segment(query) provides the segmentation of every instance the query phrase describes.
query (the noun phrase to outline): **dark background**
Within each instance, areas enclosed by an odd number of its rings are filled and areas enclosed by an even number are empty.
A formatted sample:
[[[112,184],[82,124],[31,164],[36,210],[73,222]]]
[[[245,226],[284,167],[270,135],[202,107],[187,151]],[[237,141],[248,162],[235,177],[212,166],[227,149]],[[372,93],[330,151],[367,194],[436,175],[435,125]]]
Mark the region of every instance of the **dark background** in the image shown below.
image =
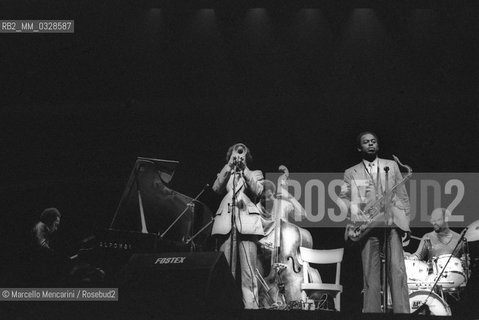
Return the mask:
[[[137,156],[179,160],[180,164],[170,185],[173,189],[194,197],[206,183],[212,183],[223,164],[227,148],[237,142],[244,142],[251,148],[254,158],[253,168],[273,173],[281,163],[296,172],[340,172],[359,161],[355,146],[355,136],[366,128],[379,134],[382,156],[388,158],[394,153],[417,172],[477,172],[476,150],[479,146],[477,135],[479,12],[474,4],[463,2],[342,2],[338,1],[257,3],[251,2],[207,2],[203,5],[182,1],[153,5],[145,1],[31,1],[2,1],[0,12],[1,19],[75,19],[75,34],[0,34],[0,110],[2,227],[0,233],[4,255],[13,267],[21,243],[44,207],[57,206],[63,214],[62,225],[57,235],[57,248],[66,252],[72,251],[78,240],[108,227]],[[345,288],[343,309],[359,312],[362,280],[357,248],[347,249],[343,271]],[[313,228],[315,247],[342,247],[342,230]],[[202,199],[215,211],[219,199],[209,191]],[[426,230],[417,230],[419,237]]]

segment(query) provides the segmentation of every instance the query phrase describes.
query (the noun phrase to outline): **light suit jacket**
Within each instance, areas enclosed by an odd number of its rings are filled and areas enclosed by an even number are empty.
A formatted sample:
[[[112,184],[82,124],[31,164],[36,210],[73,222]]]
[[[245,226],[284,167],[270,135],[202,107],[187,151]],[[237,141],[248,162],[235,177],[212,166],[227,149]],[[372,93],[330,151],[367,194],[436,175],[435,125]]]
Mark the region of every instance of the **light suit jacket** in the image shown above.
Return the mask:
[[[260,170],[252,171],[246,167],[242,174],[230,174],[231,171],[229,165],[226,165],[217,176],[212,189],[217,193],[225,195],[216,213],[215,220],[212,229],[212,234],[228,234],[231,230],[231,220],[232,210],[231,206],[233,198],[233,179],[236,183],[236,204],[235,213],[236,211],[235,221],[238,232],[243,234],[264,236],[264,232],[259,208],[255,204],[249,197],[248,194],[256,197],[261,195],[263,191],[263,175]]]
[[[344,180],[339,198],[349,208],[353,221],[357,216],[359,209],[363,207],[375,199],[374,187],[371,192],[367,192],[366,186],[373,181],[362,161],[360,163],[346,170],[344,174]],[[391,206],[392,222],[397,226],[404,231],[410,231],[409,224],[409,213],[410,209],[409,200],[404,184],[397,188],[391,200]],[[379,195],[383,195],[386,184],[384,167],[389,167],[388,180],[389,190],[398,183],[402,181],[403,177],[395,161],[378,158],[379,174],[379,179],[375,179]]]

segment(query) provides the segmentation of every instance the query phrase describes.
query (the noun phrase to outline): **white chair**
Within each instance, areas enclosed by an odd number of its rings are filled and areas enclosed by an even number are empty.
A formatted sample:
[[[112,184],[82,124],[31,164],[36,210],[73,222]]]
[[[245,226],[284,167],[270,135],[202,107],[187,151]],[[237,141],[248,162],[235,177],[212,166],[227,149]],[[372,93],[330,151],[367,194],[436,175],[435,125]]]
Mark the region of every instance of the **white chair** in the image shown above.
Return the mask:
[[[328,250],[322,250],[312,249],[301,247],[300,248],[301,259],[304,261],[303,270],[304,283],[301,283],[302,299],[305,304],[311,301],[309,297],[312,292],[321,292],[332,296],[334,301],[335,309],[340,312],[340,295],[343,289],[342,285],[340,283],[340,270],[344,252],[344,248]],[[336,264],[336,269],[335,282],[332,283],[313,282],[309,275],[317,269],[310,266],[310,264]]]

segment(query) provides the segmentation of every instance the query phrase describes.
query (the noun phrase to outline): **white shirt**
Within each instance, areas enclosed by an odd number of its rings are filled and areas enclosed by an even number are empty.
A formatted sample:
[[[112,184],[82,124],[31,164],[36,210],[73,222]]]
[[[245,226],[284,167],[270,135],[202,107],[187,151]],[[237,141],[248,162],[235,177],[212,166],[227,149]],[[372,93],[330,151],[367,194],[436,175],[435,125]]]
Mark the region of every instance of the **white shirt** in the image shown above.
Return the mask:
[[[376,184],[376,181],[379,162],[378,164],[378,159],[377,157],[374,161],[370,162],[364,159],[363,158],[363,162],[367,170],[373,179]]]

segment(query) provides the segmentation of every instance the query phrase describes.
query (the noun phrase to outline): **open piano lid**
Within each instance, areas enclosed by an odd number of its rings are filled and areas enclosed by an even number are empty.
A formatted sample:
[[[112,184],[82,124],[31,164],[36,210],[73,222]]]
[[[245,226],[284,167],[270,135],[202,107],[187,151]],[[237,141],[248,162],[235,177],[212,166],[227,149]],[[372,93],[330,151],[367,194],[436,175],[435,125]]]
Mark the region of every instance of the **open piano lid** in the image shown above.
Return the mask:
[[[210,221],[212,214],[208,207],[199,201],[173,190],[167,184],[172,180],[178,161],[138,157],[129,178],[109,229],[146,233],[159,235],[165,231],[186,208],[193,200],[194,206],[185,213],[166,234],[164,239],[175,241],[183,241],[193,234]],[[198,239],[198,243],[205,240],[209,233],[206,229]],[[144,212],[144,223],[142,224],[141,210]]]

